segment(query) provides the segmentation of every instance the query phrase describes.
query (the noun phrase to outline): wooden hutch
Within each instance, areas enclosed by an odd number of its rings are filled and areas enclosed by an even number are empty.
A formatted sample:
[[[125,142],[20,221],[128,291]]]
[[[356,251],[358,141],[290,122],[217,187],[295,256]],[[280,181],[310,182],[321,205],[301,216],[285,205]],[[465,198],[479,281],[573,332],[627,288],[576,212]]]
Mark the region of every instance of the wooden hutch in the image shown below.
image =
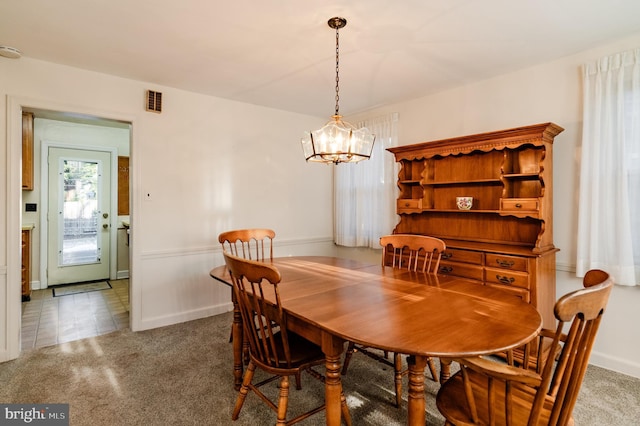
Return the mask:
[[[400,166],[398,185],[400,192],[396,209],[400,219],[393,233],[423,234],[438,237],[446,242],[447,248],[440,265],[439,273],[460,276],[476,280],[480,284],[503,289],[521,297],[535,306],[541,314],[546,327],[554,327],[555,281],[555,254],[558,250],[553,243],[553,183],[552,148],[554,137],[564,130],[551,122],[530,126],[390,148]],[[473,204],[471,210],[459,210],[455,204],[458,196],[473,196]]]

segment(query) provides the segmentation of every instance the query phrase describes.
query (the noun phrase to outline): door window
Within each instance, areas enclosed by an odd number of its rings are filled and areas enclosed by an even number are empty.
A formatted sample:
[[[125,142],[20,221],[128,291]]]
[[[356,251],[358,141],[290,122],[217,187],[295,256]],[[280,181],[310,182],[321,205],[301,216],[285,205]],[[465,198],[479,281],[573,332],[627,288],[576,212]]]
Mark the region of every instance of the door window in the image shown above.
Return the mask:
[[[97,162],[74,160],[63,160],[63,231],[62,248],[60,258],[60,265],[65,266],[100,262],[100,247],[99,240],[101,235],[98,231],[98,218],[99,210],[97,193],[99,186],[99,171]]]

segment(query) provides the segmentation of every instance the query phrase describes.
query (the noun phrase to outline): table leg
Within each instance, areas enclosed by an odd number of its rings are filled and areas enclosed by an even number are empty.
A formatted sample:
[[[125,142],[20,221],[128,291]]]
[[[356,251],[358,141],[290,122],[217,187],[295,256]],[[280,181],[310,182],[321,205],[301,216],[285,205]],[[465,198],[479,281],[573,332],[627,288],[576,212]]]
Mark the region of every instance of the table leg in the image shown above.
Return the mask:
[[[450,378],[451,374],[451,367],[452,359],[445,358],[441,358],[440,363],[441,361],[441,369],[440,382],[441,384],[445,382]]]
[[[232,299],[234,308],[233,311],[232,336],[233,354],[234,362],[233,366],[234,384],[234,389],[239,390],[241,386],[243,373],[243,334],[242,319],[239,307],[236,301],[235,296],[232,291]]]
[[[327,426],[339,426],[341,423],[341,397],[342,393],[340,360],[344,347],[344,341],[339,338],[323,332],[322,335],[322,349],[325,355],[326,360],[325,383],[326,422]]]
[[[409,384],[408,397],[408,425],[413,426],[424,426],[426,421],[424,387],[424,371],[427,364],[427,357],[421,356],[409,356],[407,359],[409,370],[408,380]]]

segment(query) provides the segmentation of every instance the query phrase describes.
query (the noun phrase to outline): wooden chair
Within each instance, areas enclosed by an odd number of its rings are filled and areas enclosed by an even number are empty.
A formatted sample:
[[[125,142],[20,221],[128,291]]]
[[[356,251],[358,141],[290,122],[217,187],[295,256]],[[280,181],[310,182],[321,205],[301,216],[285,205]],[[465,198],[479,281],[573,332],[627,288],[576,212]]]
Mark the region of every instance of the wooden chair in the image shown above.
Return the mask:
[[[245,336],[249,343],[249,364],[244,374],[242,383],[232,415],[232,420],[237,420],[249,390],[255,392],[270,408],[277,412],[277,425],[291,425],[325,409],[325,403],[290,420],[286,420],[289,390],[289,376],[297,375],[306,370],[315,378],[324,381],[324,376],[314,371],[311,367],[325,363],[324,355],[320,347],[287,329],[287,318],[281,303],[278,287],[281,277],[279,272],[275,267],[265,263],[241,258],[225,252],[224,257],[232,279],[234,293],[240,309]],[[279,395],[277,405],[258,388],[279,378]],[[256,368],[259,368],[272,376],[254,385],[252,381]],[[348,426],[352,423],[344,395],[342,395],[342,416]]]
[[[394,234],[381,237],[379,242],[383,248],[382,265],[417,272],[436,274],[439,266],[441,255],[446,250],[446,244],[442,240],[429,236],[406,234]],[[342,374],[346,374],[353,352],[359,352],[393,368],[394,370],[396,406],[400,407],[402,403],[402,377],[408,373],[408,369],[402,369],[402,354],[393,353],[393,361],[388,359],[388,353],[384,351],[383,356],[379,355],[377,350],[373,351],[368,347],[349,342],[343,365]],[[434,381],[439,381],[433,359],[429,358],[428,365]]]
[[[532,362],[528,360],[517,366],[482,357],[457,359],[462,369],[441,386],[437,396],[437,406],[449,425],[573,425],[572,413],[586,369],[594,340],[613,285],[608,273],[598,270],[587,272],[583,282],[585,288],[565,295],[556,302],[554,311],[558,322],[556,330],[543,329],[534,343],[537,348],[551,347],[559,349],[546,356],[539,352]],[[565,334],[564,329],[568,323],[570,327]]]
[[[251,229],[242,229],[227,231],[219,234],[218,239],[224,251],[228,252],[235,256],[258,261],[273,260],[273,240],[275,237],[275,233],[272,229],[256,228]]]
[[[223,252],[228,252],[235,256],[260,261],[273,260],[273,240],[275,237],[275,231],[265,228],[251,228],[249,229],[240,229],[227,231],[219,234],[218,241],[222,246]],[[248,342],[243,342],[244,361],[247,365],[249,361],[248,346]],[[299,375],[296,379],[296,385],[297,389],[301,389],[301,381]],[[233,325],[230,333],[229,342],[233,344]]]

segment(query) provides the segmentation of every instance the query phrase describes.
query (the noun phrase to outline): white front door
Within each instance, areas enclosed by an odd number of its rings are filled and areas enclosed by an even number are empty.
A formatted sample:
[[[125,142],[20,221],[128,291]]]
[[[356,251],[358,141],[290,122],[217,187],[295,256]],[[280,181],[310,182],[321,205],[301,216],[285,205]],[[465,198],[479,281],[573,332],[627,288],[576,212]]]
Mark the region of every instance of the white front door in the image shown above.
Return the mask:
[[[110,253],[110,224],[111,220],[110,201],[110,188],[111,156],[109,152],[49,147],[48,157],[48,220],[47,285],[64,284],[105,279],[109,279]]]

